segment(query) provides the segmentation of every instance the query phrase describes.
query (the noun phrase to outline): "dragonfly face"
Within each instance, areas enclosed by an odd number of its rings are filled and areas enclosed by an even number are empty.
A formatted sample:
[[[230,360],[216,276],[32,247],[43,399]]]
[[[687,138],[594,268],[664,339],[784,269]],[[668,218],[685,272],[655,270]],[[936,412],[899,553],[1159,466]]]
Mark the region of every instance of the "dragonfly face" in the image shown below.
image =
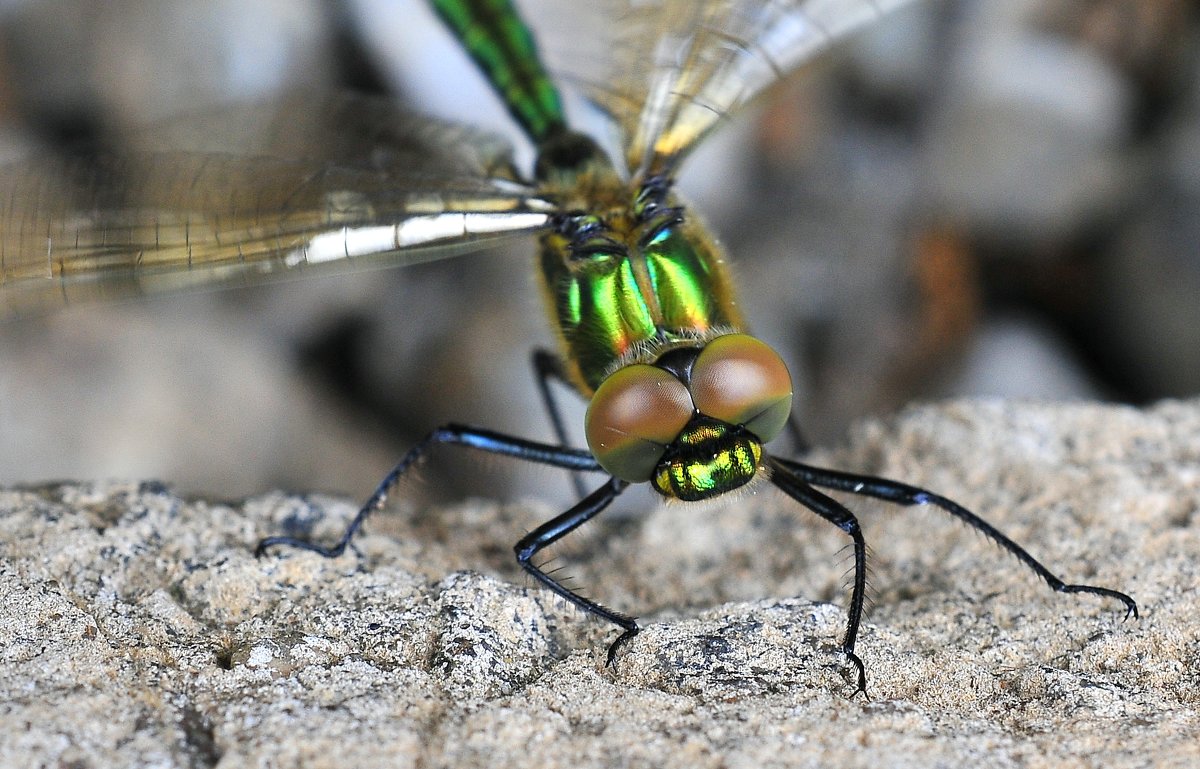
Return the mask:
[[[787,367],[770,346],[745,334],[723,334],[703,345],[675,347],[659,357],[653,364],[633,364],[618,369],[601,384],[588,409],[585,428],[589,447],[605,470],[628,482],[650,482],[661,495],[690,502],[717,496],[746,484],[758,474],[763,453],[762,445],[783,430],[791,411],[792,385]]]

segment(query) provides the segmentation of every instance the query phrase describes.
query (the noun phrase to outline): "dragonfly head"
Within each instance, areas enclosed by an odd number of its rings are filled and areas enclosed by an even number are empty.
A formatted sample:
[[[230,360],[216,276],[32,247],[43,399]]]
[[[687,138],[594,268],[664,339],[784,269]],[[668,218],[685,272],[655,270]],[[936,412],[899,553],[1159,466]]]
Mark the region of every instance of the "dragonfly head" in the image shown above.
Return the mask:
[[[603,149],[589,136],[575,131],[563,131],[552,135],[538,145],[534,172],[536,179],[543,190],[578,190],[582,180],[599,177],[611,184],[618,180],[611,161]]]
[[[651,364],[636,363],[619,368],[602,382],[589,405],[585,429],[589,447],[604,470],[628,482],[650,482],[661,495],[690,502],[714,497],[752,481],[760,470],[764,444],[781,432],[791,412],[792,380],[783,360],[768,345],[748,335],[735,333],[716,337],[702,346],[670,349]]]

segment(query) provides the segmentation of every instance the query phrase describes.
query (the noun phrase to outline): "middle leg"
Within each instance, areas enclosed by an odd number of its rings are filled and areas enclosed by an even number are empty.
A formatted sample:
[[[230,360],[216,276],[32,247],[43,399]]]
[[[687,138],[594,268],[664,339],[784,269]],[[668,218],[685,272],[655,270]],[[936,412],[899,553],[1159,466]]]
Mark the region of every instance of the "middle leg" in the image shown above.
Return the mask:
[[[815,467],[791,460],[777,459],[778,463],[810,484],[883,500],[901,505],[933,505],[952,515],[983,534],[1016,558],[1058,593],[1087,593],[1115,599],[1123,603],[1126,610],[1126,619],[1139,617],[1137,604],[1129,595],[1113,589],[1089,585],[1067,583],[1051,571],[1024,548],[979,516],[951,500],[924,489],[884,478],[857,474]]]
[[[563,367],[562,359],[550,351],[537,347],[533,353],[532,362],[540,396],[546,412],[549,418],[557,440],[561,446],[569,446],[565,426],[558,403],[550,386],[550,381],[555,380],[574,389]],[[571,477],[577,497],[582,499],[587,493],[582,473],[574,472]]]

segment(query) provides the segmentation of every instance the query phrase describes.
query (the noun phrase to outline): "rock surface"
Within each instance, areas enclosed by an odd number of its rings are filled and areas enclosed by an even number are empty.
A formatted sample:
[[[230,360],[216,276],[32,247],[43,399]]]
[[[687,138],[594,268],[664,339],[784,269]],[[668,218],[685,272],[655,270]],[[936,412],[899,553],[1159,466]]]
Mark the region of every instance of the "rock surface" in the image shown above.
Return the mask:
[[[511,560],[511,542],[556,511],[537,503],[467,501],[440,509],[414,509],[401,500],[369,526],[354,550],[333,561],[293,550],[254,559],[256,540],[283,530],[331,539],[355,511],[350,500],[269,494],[233,504],[184,500],[156,484],[70,484],[0,493],[0,766],[613,767],[1198,766],[1200,750],[1200,401],[1165,403],[1146,411],[1106,406],[961,403],[915,408],[887,422],[864,422],[841,448],[814,452],[812,463],[890,476],[940,491],[984,515],[1066,579],[1124,589],[1138,600],[1143,617],[1125,622],[1115,602],[1052,593],[1011,558],[935,509],[902,509],[847,496],[873,546],[873,606],[858,643],[869,677],[869,698],[856,697],[838,642],[845,623],[845,536],[765,486],[724,506],[652,506],[641,496],[588,525],[555,552],[586,592],[618,608],[642,613],[646,628],[606,670],[603,652],[614,631],[531,585]]]

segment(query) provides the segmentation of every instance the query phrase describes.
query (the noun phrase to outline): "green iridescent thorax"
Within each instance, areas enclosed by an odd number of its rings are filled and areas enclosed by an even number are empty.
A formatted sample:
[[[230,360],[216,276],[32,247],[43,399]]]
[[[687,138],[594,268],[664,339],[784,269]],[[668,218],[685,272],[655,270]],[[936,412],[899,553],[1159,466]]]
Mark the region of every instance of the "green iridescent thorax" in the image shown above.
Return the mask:
[[[656,490],[665,496],[685,501],[698,501],[718,496],[746,484],[755,477],[762,454],[762,445],[751,433],[723,422],[699,417],[687,426],[672,445],[670,450],[660,463],[651,483]]]
[[[609,372],[633,360],[651,361],[663,350],[679,342],[693,343],[716,328],[741,329],[742,321],[735,304],[734,291],[721,249],[701,224],[672,194],[647,207],[644,190],[632,190],[623,184],[618,189],[589,189],[589,213],[574,218],[571,232],[554,231],[540,238],[540,275],[550,317],[559,334],[571,377],[584,395],[590,396]]]

